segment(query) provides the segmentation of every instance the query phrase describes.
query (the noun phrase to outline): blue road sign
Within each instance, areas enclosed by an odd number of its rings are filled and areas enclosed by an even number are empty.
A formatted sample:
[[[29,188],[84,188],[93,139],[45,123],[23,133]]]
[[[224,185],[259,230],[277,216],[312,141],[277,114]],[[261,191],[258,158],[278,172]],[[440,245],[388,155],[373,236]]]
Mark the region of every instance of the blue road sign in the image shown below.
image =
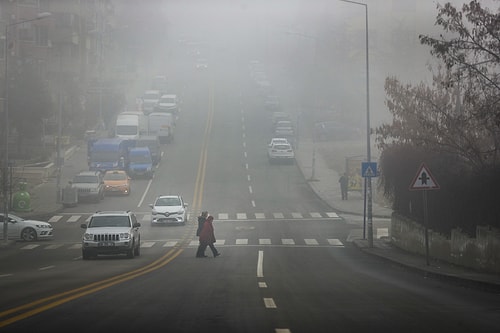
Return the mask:
[[[362,162],[362,177],[377,177],[377,163],[375,162]]]

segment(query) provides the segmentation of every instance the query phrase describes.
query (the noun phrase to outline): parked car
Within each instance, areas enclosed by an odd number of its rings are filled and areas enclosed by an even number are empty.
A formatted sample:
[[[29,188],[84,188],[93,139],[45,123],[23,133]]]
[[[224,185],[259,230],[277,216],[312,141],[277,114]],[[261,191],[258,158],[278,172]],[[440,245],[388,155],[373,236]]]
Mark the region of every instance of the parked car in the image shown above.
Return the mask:
[[[149,205],[152,209],[152,215],[151,224],[154,225],[178,224],[185,225],[187,218],[187,209],[188,204],[184,202],[182,196],[178,195],[163,195],[157,197],[154,203]]]
[[[106,194],[114,194],[129,195],[131,191],[130,178],[124,170],[109,170],[105,172],[103,177],[104,185],[104,190]]]
[[[295,158],[294,152],[292,147],[291,144],[287,143],[277,143],[272,146],[268,147],[268,158],[270,163],[272,163],[276,161],[285,161],[289,163],[293,163]]]
[[[88,199],[98,202],[104,198],[104,182],[101,173],[98,171],[83,171],[75,175],[71,183],[71,187],[77,189],[78,193],[78,202]]]
[[[133,258],[140,255],[140,236],[139,227],[141,226],[134,214],[129,211],[104,211],[93,214],[87,224],[81,224],[81,228],[86,229],[82,237],[82,258],[86,260],[99,255],[122,254],[126,254],[128,258]]]
[[[13,240],[20,240],[30,242],[38,240],[47,239],[53,239],[53,228],[50,223],[41,221],[28,219],[26,220],[18,216],[12,214],[8,214],[7,238]],[[3,227],[5,219],[5,214],[1,212],[0,218],[0,222]],[[3,233],[0,233],[0,239],[4,238],[3,237]]]

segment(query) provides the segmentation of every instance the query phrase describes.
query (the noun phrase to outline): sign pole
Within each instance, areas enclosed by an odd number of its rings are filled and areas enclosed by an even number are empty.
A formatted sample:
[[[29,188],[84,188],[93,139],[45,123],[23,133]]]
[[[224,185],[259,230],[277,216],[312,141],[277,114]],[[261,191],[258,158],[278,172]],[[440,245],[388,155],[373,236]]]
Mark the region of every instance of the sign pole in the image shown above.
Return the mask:
[[[427,197],[427,190],[423,190],[423,208],[424,218],[425,238],[425,243],[426,261],[426,265],[429,266],[429,245],[428,226],[428,216]]]

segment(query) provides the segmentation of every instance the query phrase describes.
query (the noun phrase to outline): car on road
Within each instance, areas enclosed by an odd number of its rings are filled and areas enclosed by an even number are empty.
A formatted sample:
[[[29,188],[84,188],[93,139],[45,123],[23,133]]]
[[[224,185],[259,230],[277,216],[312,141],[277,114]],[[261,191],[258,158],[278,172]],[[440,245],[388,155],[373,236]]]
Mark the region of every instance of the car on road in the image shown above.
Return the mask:
[[[171,113],[175,115],[178,114],[179,110],[179,102],[178,98],[176,94],[165,94],[160,97],[154,110],[157,112],[167,112]]]
[[[287,138],[272,138],[269,144],[268,143],[268,147],[272,148],[274,145],[281,144],[288,144],[290,143]]]
[[[128,175],[124,170],[109,170],[105,172],[103,177],[105,194],[114,194],[129,195],[131,191],[131,179]]]
[[[288,120],[280,120],[282,121],[278,121],[275,125],[274,131],[274,135],[277,137],[291,137],[295,135],[295,130],[292,121]]]
[[[166,225],[168,224],[185,225],[187,218],[187,211],[186,209],[188,205],[183,199],[183,197],[179,195],[161,195],[156,198],[154,203],[149,205],[152,209],[151,225]]]
[[[71,187],[77,189],[78,195],[78,202],[89,199],[97,203],[101,201],[104,197],[104,182],[101,173],[98,171],[83,171],[75,175],[71,183]]]
[[[7,238],[11,240],[20,240],[30,242],[38,240],[47,239],[53,239],[53,228],[50,223],[41,221],[28,219],[24,219],[18,216],[12,214],[8,214],[7,234]],[[5,214],[1,212],[0,219],[0,223],[3,227],[5,219]],[[0,239],[4,238],[3,237],[3,233],[0,233]]]
[[[270,163],[281,161],[292,163],[294,162],[295,157],[293,149],[290,143],[278,143],[268,147],[268,158]]]
[[[154,109],[158,102],[161,96],[161,94],[160,90],[146,90],[143,95],[142,98],[142,110],[144,114],[148,114],[154,111]]]
[[[136,216],[130,211],[101,211],[93,214],[87,223],[81,224],[81,228],[85,229],[82,239],[82,257],[84,261],[99,255],[108,255],[125,254],[129,258],[133,258],[140,255],[140,224],[137,220]]]

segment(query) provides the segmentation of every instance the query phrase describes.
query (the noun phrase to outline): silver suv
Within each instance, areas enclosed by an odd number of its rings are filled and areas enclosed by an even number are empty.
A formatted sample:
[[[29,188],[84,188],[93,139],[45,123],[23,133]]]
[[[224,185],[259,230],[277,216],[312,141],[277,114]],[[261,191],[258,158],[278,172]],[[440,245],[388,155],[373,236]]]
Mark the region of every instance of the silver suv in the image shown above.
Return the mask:
[[[104,198],[104,182],[101,173],[98,171],[82,171],[74,177],[71,183],[72,188],[76,188],[78,193],[78,201],[81,201],[83,199],[90,199],[94,201],[94,202],[98,202]]]
[[[131,211],[104,211],[93,214],[87,224],[81,224],[81,227],[86,230],[82,238],[82,256],[83,260],[87,260],[100,254],[126,254],[128,258],[133,258],[140,255],[140,236],[139,227],[141,226],[136,217]]]

